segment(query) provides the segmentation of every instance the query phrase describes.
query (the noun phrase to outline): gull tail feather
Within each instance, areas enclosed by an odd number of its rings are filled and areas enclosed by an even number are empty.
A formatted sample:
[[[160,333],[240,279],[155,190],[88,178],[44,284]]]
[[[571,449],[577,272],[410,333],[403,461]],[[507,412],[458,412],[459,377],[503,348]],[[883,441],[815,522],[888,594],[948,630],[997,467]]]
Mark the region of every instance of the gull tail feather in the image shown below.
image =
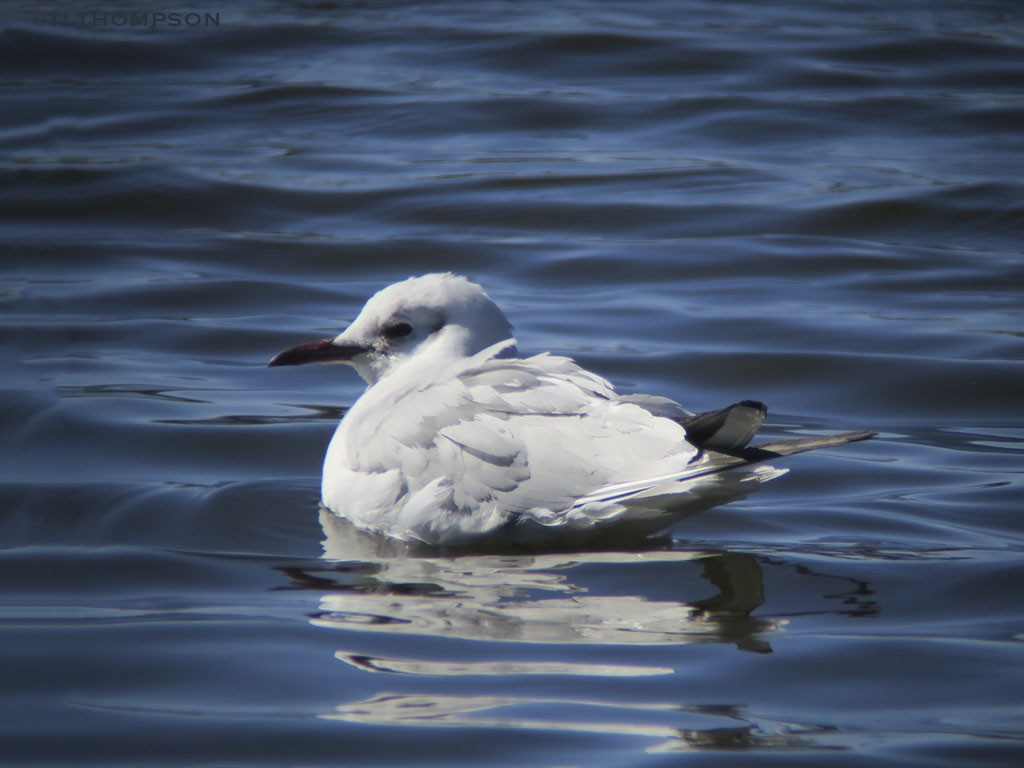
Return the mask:
[[[765,461],[821,448],[833,447],[876,437],[877,433],[869,430],[863,430],[838,434],[767,442],[738,451],[736,455],[750,463]]]
[[[577,501],[575,506],[582,506],[589,503],[604,503],[616,501],[623,501],[629,497],[669,483],[687,481],[738,469],[791,455],[821,448],[832,447],[868,439],[875,436],[875,432],[865,430],[825,436],[773,441],[731,452],[712,450],[702,452],[700,459],[681,472],[642,480],[611,485],[598,489]]]
[[[800,453],[823,448],[834,447],[873,438],[878,433],[868,430],[863,430],[831,435],[771,441],[732,452],[722,450],[706,452],[707,461],[701,464],[698,470],[691,477],[711,474],[768,461]]]

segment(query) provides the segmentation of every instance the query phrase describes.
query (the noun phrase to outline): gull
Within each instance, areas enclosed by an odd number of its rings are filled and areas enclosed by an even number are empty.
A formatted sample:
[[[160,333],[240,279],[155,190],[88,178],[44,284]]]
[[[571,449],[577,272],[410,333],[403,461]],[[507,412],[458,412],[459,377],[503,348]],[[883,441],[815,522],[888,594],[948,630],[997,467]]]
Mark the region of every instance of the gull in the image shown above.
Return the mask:
[[[352,367],[369,385],[339,422],[325,454],[321,489],[323,506],[358,529],[402,542],[444,547],[492,543],[526,546],[603,540],[656,533],[695,513],[742,496],[783,472],[762,462],[800,452],[863,440],[875,433],[863,431],[748,445],[767,413],[764,404],[747,400],[710,413],[693,414],[666,397],[618,394],[610,382],[567,358],[546,353],[521,358],[510,321],[480,285],[449,272],[414,277],[388,286],[371,297],[351,325],[335,337],[300,344],[273,357],[269,366],[338,362]]]

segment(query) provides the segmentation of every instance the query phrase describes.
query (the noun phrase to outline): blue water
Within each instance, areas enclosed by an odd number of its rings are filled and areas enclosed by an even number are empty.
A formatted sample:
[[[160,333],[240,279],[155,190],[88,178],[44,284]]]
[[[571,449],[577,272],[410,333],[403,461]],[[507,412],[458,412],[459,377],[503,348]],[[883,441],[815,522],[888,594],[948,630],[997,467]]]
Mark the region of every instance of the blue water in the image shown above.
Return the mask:
[[[1024,401],[1024,13],[1016,2],[567,2],[313,3],[253,2],[180,8],[216,17],[174,27],[136,3],[6,3],[0,11],[0,389],[0,763],[11,765],[327,766],[1020,765],[1024,754]],[[413,273],[457,270],[482,283],[515,323],[522,351],[568,354],[628,391],[667,395],[698,411],[753,397],[769,404],[768,436],[873,428],[877,440],[786,460],[791,472],[750,497],[692,518],[649,546],[618,551],[409,557],[359,537],[317,511],[320,463],[335,423],[363,386],[347,368],[265,369],[276,351],[342,329],[374,290]]]

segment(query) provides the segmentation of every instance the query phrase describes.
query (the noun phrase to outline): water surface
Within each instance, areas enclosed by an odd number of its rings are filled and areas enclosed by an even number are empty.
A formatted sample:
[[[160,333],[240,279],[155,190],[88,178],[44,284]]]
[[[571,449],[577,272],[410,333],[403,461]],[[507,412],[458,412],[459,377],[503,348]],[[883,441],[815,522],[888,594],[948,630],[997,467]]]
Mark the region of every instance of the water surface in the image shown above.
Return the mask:
[[[1024,18],[1014,3],[559,2],[328,3],[248,2],[217,10],[219,22],[176,27],[37,16],[37,3],[6,3],[0,35],[0,233],[0,388],[0,646],[5,674],[0,761],[12,765],[591,765],[1018,765],[1022,759],[1024,361],[1024,183]],[[274,352],[344,327],[374,290],[413,273],[457,270],[483,283],[515,323],[522,351],[569,354],[629,391],[668,395],[699,411],[750,397],[768,402],[771,436],[870,428],[878,440],[786,460],[792,471],[751,497],[693,518],[647,546],[614,551],[411,556],[362,538],[317,510],[320,462],[335,423],[363,386],[346,368],[265,369]]]

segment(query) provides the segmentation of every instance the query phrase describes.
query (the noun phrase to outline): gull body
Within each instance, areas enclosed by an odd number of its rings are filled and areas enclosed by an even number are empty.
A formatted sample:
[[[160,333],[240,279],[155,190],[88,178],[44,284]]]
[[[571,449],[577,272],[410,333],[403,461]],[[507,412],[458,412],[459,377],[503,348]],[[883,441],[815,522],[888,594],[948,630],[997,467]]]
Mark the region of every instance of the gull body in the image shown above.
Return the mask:
[[[770,458],[870,437],[864,432],[746,447],[765,414],[762,404],[749,401],[716,412],[694,416],[670,399],[619,395],[608,381],[567,358],[545,354],[520,359],[510,322],[482,288],[465,278],[447,273],[424,275],[393,284],[372,296],[353,323],[336,337],[301,344],[274,357],[271,366],[334,361],[352,366],[368,383],[366,390],[340,421],[325,455],[321,490],[324,507],[359,528],[406,542],[456,546],[490,541],[524,545],[593,540],[609,535],[648,534],[665,528],[685,516],[745,494],[783,472],[760,463]]]

